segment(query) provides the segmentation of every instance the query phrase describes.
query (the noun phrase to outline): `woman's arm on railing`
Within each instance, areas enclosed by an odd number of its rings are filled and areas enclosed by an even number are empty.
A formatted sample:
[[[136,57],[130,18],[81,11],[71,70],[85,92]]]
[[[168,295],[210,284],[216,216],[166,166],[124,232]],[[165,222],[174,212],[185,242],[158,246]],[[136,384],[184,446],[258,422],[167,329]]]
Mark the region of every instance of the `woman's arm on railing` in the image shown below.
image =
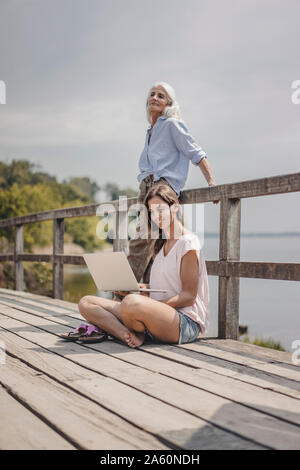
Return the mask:
[[[202,158],[198,164],[198,165],[202,172],[206,180],[209,185],[216,185],[210,166],[207,160],[207,157],[203,157],[205,158]]]
[[[202,158],[198,164],[198,165],[206,179],[209,186],[214,186],[217,184],[216,183],[212,174],[212,172],[209,164],[207,160],[207,157],[203,157],[205,158]],[[216,205],[219,201],[220,200],[216,200],[212,202]]]

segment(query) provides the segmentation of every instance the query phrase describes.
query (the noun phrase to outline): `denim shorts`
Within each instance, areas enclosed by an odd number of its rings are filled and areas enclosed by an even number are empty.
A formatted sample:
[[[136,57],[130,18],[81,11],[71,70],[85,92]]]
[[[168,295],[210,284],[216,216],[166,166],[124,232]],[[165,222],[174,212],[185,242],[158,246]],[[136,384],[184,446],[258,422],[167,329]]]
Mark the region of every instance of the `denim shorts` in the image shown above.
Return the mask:
[[[200,333],[201,329],[200,325],[193,320],[189,317],[178,310],[177,310],[180,320],[180,333],[179,340],[177,344],[180,344],[192,342],[197,339]],[[162,341],[152,335],[146,328],[145,331],[146,337],[144,338],[150,342],[158,343],[162,343]]]

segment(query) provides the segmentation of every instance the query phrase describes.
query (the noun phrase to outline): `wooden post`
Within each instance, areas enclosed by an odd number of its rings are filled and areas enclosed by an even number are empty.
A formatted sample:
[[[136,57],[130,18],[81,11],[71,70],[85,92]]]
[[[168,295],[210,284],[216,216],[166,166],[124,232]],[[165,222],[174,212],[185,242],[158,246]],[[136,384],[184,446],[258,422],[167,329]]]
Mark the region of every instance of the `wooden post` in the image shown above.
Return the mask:
[[[238,339],[239,317],[239,277],[219,276],[218,307],[218,337],[226,339]],[[221,199],[220,218],[220,232],[219,255],[219,259],[223,261],[240,261],[240,233],[241,211],[241,202],[239,198],[234,199]]]
[[[115,216],[116,216],[115,223],[116,221],[115,228],[115,236],[113,244],[113,251],[124,251],[127,256],[128,252],[128,215],[127,196],[119,196],[119,204]]]
[[[54,219],[53,224],[53,294],[54,298],[63,299],[63,260],[56,255],[63,254],[64,250],[64,218],[60,218],[58,219]]]
[[[18,258],[18,254],[24,252],[24,236],[23,225],[15,225],[15,231],[14,254],[14,260],[15,282],[15,290],[23,291],[24,289],[24,272],[23,261],[19,261]]]

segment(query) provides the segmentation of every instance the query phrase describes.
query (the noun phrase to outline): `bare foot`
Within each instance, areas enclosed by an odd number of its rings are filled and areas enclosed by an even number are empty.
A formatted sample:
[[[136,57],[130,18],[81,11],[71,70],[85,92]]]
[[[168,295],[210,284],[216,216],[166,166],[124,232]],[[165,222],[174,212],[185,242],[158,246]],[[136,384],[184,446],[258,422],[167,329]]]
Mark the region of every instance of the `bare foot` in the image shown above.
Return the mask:
[[[144,341],[145,335],[144,333],[137,333],[127,330],[129,331],[125,333],[123,337],[123,341],[130,347],[133,348],[138,347],[142,345]]]

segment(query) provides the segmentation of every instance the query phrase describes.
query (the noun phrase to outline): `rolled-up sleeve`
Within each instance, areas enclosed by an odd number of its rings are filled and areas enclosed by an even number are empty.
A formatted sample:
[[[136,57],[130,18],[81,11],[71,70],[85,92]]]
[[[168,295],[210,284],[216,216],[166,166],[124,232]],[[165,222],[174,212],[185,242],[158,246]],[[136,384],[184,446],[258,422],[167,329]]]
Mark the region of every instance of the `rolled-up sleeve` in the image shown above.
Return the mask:
[[[176,146],[195,166],[200,162],[202,158],[206,157],[206,152],[196,143],[187,126],[182,120],[178,120],[174,118],[170,120],[170,131]]]

